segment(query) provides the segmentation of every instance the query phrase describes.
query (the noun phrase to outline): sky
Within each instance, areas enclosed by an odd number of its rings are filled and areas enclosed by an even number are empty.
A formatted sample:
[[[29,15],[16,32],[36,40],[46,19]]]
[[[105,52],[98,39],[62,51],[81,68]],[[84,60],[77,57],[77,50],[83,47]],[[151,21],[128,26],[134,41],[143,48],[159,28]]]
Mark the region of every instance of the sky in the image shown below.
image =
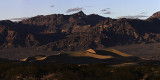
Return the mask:
[[[131,18],[136,18],[145,19],[152,15],[154,13],[160,11],[160,0],[0,0],[0,20],[12,19],[16,19],[32,17],[39,15],[43,15],[58,14],[64,14],[66,15],[75,13],[82,10],[85,14],[89,15],[90,14],[98,14],[105,17],[118,18],[124,18],[122,17]]]

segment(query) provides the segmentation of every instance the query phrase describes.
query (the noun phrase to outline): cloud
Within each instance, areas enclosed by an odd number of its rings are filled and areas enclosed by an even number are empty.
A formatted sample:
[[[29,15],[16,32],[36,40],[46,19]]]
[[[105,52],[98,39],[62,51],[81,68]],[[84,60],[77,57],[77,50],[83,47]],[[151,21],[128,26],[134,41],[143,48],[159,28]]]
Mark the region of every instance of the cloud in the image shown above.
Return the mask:
[[[109,9],[111,8],[106,8],[104,9],[100,10],[103,12],[110,10]]]
[[[107,12],[103,13],[105,14],[111,14],[111,12],[109,11]]]
[[[9,20],[18,21],[20,21],[31,18],[29,17],[24,17],[20,18],[13,18]]]
[[[110,10],[109,12],[110,8],[104,8],[106,9],[103,9],[100,11],[104,13],[102,14],[112,14]]]
[[[50,5],[50,7],[56,7],[54,5]]]
[[[142,14],[149,14],[146,12],[141,12],[143,13],[139,13]]]
[[[142,18],[149,17],[145,15],[136,15],[132,16],[128,15],[130,16],[122,16],[117,18],[122,18],[133,19]]]
[[[75,8],[69,9],[65,12],[68,13],[78,11],[80,11],[84,8],[80,8],[79,7]]]

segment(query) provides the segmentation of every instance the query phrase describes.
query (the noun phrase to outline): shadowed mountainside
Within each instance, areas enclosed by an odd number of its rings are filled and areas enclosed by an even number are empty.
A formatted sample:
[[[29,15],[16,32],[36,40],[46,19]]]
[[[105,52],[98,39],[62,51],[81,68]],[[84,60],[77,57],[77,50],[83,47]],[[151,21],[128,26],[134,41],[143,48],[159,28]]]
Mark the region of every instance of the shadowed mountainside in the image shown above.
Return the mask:
[[[40,49],[48,50],[61,51],[77,51],[84,50],[92,48],[93,49],[98,49],[119,45],[143,43],[159,42],[160,40],[160,27],[159,12],[155,13],[153,16],[146,20],[132,19],[115,19],[107,18],[94,14],[89,15],[85,15],[81,10],[80,12],[70,15],[56,14],[44,16],[42,15],[34,17],[18,22],[4,21],[0,21],[0,47],[1,49],[8,48],[12,48],[31,47],[36,47]]]

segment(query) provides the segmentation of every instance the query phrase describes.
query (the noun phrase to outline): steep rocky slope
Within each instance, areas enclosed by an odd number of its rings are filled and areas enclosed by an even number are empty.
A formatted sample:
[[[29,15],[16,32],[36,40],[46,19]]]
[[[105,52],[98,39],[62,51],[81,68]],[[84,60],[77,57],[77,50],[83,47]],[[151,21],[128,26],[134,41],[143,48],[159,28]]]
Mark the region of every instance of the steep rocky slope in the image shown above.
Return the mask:
[[[150,17],[151,19],[154,18],[160,19],[160,11],[155,13]]]
[[[82,50],[91,48],[94,49],[99,48],[103,48],[118,45],[132,44],[139,43],[144,43],[159,42],[160,38],[160,23],[159,16],[160,16],[159,12],[156,13],[148,19],[147,20],[131,19],[116,19],[106,18],[95,14],[87,15],[81,11],[79,12],[71,15],[55,14],[44,16],[42,15],[34,17],[21,21],[17,23],[9,21],[0,21],[0,45],[1,49],[5,48],[22,47],[36,47],[40,49],[51,50],[59,51],[63,50],[68,51]]]

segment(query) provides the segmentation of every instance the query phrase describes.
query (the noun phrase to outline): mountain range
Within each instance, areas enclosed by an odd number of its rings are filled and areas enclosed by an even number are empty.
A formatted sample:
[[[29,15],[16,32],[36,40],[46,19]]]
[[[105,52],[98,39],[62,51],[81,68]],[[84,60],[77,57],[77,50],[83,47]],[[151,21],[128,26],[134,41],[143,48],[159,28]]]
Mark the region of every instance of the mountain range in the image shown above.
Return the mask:
[[[13,22],[9,20],[6,20],[0,21],[0,49],[31,47],[32,47],[45,50],[60,51],[77,51],[91,49],[98,49],[110,47],[118,45],[135,44],[150,43],[159,42],[160,40],[160,12],[155,12],[152,16],[145,20],[137,19],[127,19],[125,18],[115,19],[103,17],[95,14],[87,15],[80,11],[80,12],[70,15],[57,14],[47,15],[45,16],[41,15],[37,16],[17,22]]]

